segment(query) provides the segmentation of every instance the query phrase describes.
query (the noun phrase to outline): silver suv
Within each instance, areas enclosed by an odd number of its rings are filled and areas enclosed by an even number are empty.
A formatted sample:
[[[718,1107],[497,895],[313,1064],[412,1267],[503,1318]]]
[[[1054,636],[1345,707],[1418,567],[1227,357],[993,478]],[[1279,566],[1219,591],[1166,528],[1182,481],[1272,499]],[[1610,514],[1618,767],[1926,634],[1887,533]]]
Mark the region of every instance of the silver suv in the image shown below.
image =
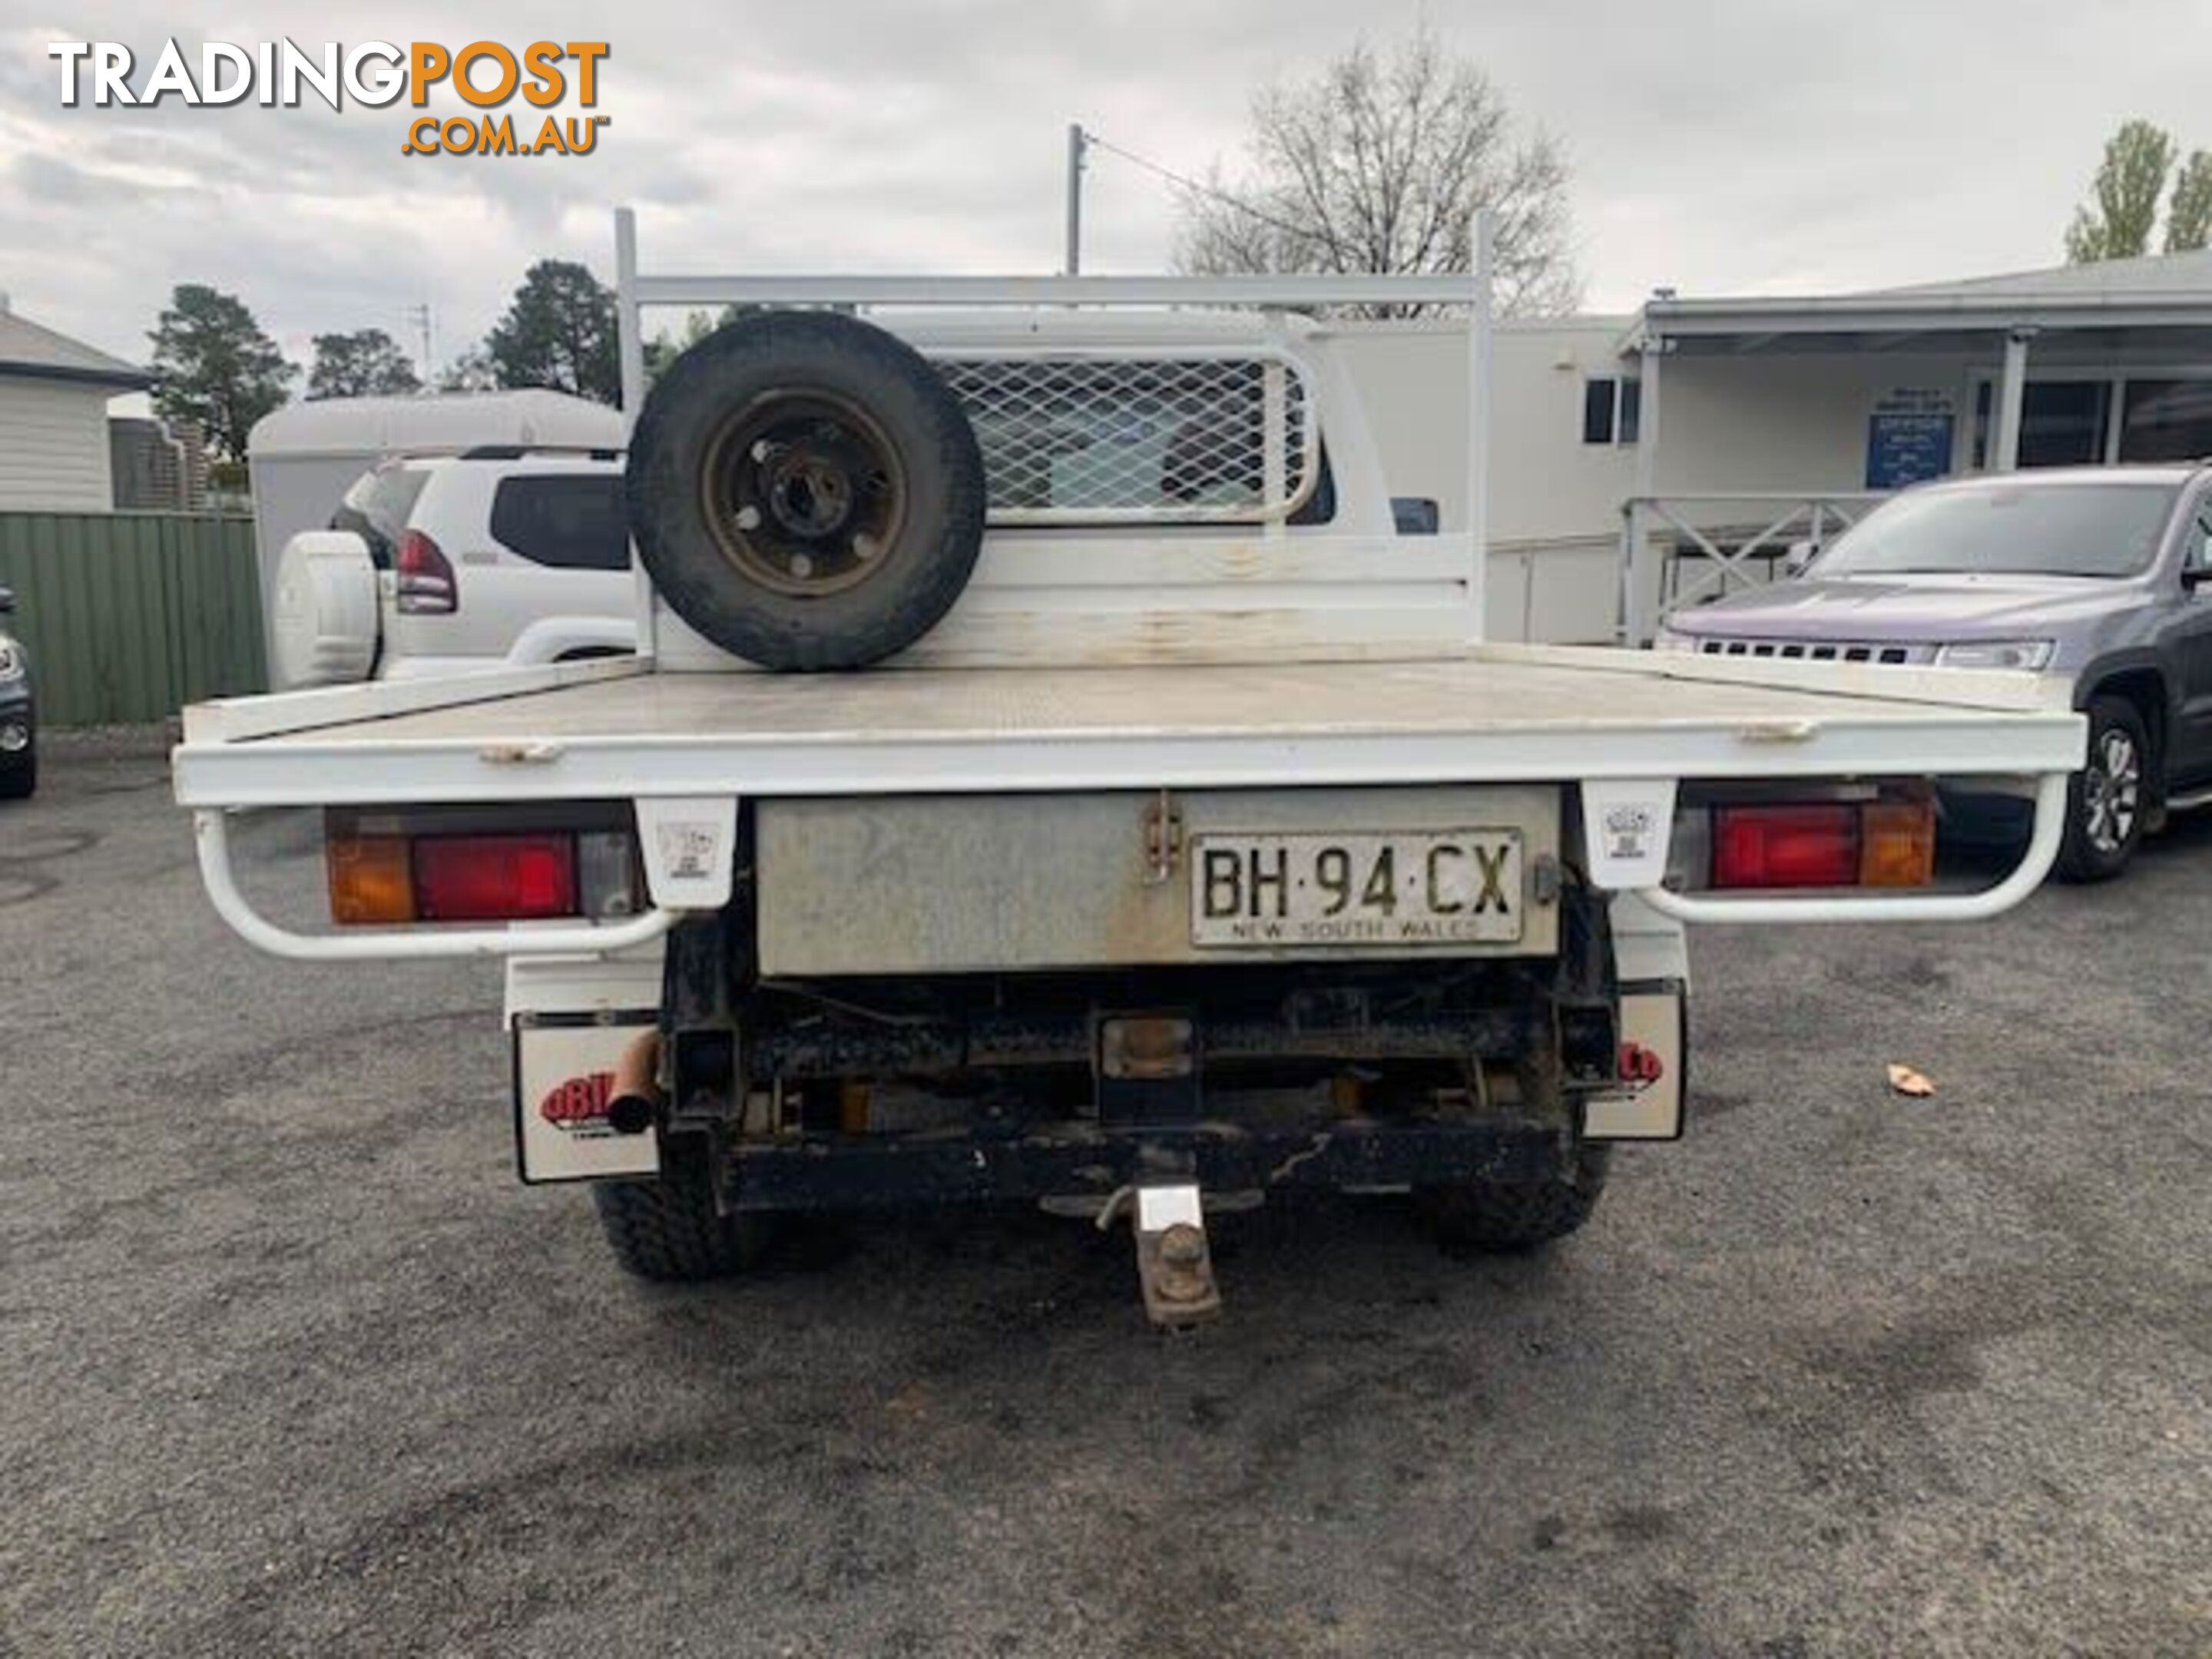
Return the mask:
[[[2099,880],[2118,874],[2169,809],[2212,802],[2212,465],[2188,465],[2049,470],[1939,483],[1908,491],[1882,505],[1826,549],[1800,577],[1673,615],[1656,644],[1715,655],[2023,669],[2067,676],[2091,725],[2088,763],[2075,781],[2073,817],[2058,868],[2069,879]],[[2002,809],[1979,800],[1957,803],[1965,815],[1986,820]]]

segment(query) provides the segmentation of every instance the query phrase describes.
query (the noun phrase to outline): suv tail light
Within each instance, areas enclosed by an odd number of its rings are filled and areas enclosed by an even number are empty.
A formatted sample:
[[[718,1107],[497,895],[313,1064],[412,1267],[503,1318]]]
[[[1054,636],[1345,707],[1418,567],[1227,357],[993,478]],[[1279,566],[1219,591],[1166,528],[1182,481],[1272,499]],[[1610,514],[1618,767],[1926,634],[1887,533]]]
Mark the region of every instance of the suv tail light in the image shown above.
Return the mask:
[[[419,530],[410,530],[403,536],[395,560],[397,609],[403,614],[451,614],[458,609],[458,592],[453,567],[434,540]]]
[[[634,837],[625,831],[566,829],[456,833],[414,833],[379,824],[372,834],[334,825],[325,841],[331,915],[339,925],[401,925],[411,923],[542,920],[581,916],[599,919],[636,914],[642,899]]]

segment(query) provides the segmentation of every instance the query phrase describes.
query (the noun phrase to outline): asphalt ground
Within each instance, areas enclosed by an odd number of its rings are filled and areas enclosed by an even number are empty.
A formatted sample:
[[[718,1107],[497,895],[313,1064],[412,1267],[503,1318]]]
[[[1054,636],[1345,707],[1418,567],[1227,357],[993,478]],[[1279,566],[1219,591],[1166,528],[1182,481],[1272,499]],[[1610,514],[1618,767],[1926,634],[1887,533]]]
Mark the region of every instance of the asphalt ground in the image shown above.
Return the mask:
[[[1680,1146],[1624,1151],[1600,1214],[1579,1238],[1533,1260],[1450,1261],[1381,1202],[1263,1212],[1218,1238],[1227,1316],[1200,1335],[1165,1340],[1144,1328],[1126,1242],[1039,1216],[883,1221],[796,1233],[757,1279],[702,1291],[656,1291],[617,1273],[582,1195],[513,1181],[496,969],[477,965],[299,967],[259,957],[205,906],[159,755],[125,743],[50,749],[44,792],[0,825],[0,1654],[1742,1655],[2212,1654],[2212,823],[2185,826],[2112,888],[2049,890],[1994,926],[1713,933],[1698,939],[1692,1127]],[[272,814],[240,832],[272,904],[305,915],[319,878],[310,821]],[[1935,1080],[1928,1101],[1887,1091],[1893,1059]]]

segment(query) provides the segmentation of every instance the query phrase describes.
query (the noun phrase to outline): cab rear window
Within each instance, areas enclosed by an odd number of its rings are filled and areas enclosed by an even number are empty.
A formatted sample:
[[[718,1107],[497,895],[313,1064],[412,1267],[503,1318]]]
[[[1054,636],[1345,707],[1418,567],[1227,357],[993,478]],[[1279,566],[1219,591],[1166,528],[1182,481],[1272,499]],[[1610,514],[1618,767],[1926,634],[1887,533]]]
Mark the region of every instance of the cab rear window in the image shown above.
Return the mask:
[[[493,538],[507,549],[541,565],[563,568],[617,570],[629,567],[629,541],[622,500],[623,477],[612,473],[602,475],[544,475],[512,477],[500,482],[495,495],[490,526]]]

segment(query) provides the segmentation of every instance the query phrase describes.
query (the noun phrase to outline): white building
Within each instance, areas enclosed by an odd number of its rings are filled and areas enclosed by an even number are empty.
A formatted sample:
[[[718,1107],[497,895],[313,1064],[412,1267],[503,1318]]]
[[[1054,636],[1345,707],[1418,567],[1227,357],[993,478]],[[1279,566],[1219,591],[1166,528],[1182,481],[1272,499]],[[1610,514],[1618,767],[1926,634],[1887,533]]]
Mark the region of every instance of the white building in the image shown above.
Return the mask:
[[[110,511],[113,503],[107,410],[111,398],[150,386],[152,378],[143,370],[15,314],[0,295],[0,510]]]
[[[2212,457],[2212,251],[1844,295],[1699,299],[1658,294],[1637,315],[1500,325],[1496,343],[1490,465],[1491,630],[1494,637],[1583,641],[1645,636],[1663,611],[1775,573],[1794,543],[1818,543],[1895,489],[1936,477],[2020,466]],[[1441,323],[1399,340],[1373,333],[1353,348],[1379,423],[1394,493],[1438,496],[1449,525],[1461,510],[1453,454],[1467,434],[1459,328]]]

